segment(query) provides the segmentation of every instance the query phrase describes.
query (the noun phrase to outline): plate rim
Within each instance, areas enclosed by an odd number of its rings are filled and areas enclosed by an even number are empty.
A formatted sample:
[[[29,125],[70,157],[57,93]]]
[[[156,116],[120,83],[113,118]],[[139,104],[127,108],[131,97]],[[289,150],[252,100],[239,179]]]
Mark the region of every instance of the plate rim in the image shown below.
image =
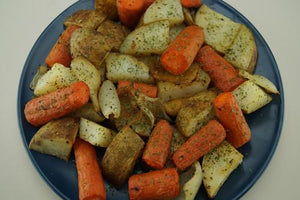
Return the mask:
[[[265,171],[273,157],[278,145],[279,140],[281,136],[284,121],[285,109],[285,105],[284,90],[282,82],[281,74],[274,56],[268,44],[262,35],[250,21],[241,13],[236,9],[226,2],[222,0],[216,0],[216,3],[218,3],[225,8],[229,10],[236,15],[246,22],[262,41],[265,45],[265,48],[270,57],[271,62],[273,66],[275,72],[275,76],[278,81],[278,85],[280,93],[280,97],[281,105],[279,110],[281,114],[279,120],[278,128],[276,132],[276,137],[270,150],[270,153],[267,157],[265,161],[258,171],[253,177],[249,183],[233,198],[238,199],[242,197],[247,191],[249,191]],[[58,196],[64,199],[69,199],[51,182],[40,168],[31,152],[28,147],[22,122],[21,98],[22,90],[21,92],[22,83],[24,82],[25,74],[29,66],[28,64],[34,50],[44,34],[48,31],[51,25],[68,10],[75,6],[83,0],[78,0],[66,8],[49,23],[36,40],[29,53],[23,66],[18,86],[17,103],[17,111],[18,123],[23,145],[33,165],[43,179]]]

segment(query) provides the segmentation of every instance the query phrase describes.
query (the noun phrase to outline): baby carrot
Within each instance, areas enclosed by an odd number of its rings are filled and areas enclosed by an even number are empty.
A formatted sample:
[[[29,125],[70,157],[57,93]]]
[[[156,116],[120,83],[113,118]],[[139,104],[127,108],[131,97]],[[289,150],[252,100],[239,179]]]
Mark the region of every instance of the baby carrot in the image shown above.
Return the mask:
[[[72,59],[70,52],[70,40],[72,33],[80,27],[76,25],[75,25],[68,27],[62,34],[58,40],[51,50],[46,59],[45,62],[49,67],[52,67],[55,63],[59,63],[67,67],[69,66]]]
[[[38,97],[31,100],[25,105],[25,111],[24,109],[25,116],[28,122],[33,125],[36,126],[42,125],[52,120],[63,116],[79,108],[87,103],[89,99],[89,89],[87,85],[83,82],[76,82],[71,85],[61,89],[54,91],[43,96]]]
[[[185,72],[189,68],[198,52],[204,41],[204,32],[199,26],[193,25],[187,27],[172,41],[164,52],[161,57],[161,63],[164,68],[169,72],[175,75],[179,75]]]
[[[118,14],[120,19],[123,24],[129,27],[131,27],[135,26],[140,18],[144,10],[144,1],[142,0],[117,0],[117,8]]]
[[[106,193],[103,179],[100,168],[98,162],[96,152],[93,146],[89,143],[79,138],[78,137],[74,145],[74,150],[76,165],[78,175],[78,179],[79,199],[82,200],[92,200],[90,199],[105,200],[106,198]]]
[[[172,199],[176,197],[180,194],[180,186],[179,177],[178,173],[175,168],[169,168],[161,170],[148,172],[149,173],[138,174],[131,176],[128,183],[128,188],[129,196],[130,200],[145,200],[168,199]]]
[[[193,7],[199,7],[201,5],[202,1],[203,0],[181,0],[181,2],[182,6],[190,8]]]
[[[214,108],[216,115],[227,130],[228,128],[227,137],[227,141],[232,144],[235,148],[239,148],[240,147],[249,141],[250,141],[251,137],[251,133],[250,129],[240,108],[234,96],[231,92],[226,92],[219,95],[218,95],[214,101]]]
[[[225,129],[224,128],[220,123],[215,120],[211,120],[207,125],[200,129],[197,133],[192,136],[180,147],[175,151],[172,158],[174,163],[177,167],[179,169],[183,171],[184,170],[190,166],[201,157],[205,154],[207,153],[218,145],[225,139],[226,135]]]
[[[240,78],[238,75],[237,71],[222,57],[215,52],[212,48],[208,46],[205,46],[200,49],[196,58],[196,61],[199,62],[202,67],[202,69],[208,73],[216,87],[225,92],[231,91],[244,82],[244,79]]]
[[[143,161],[149,166],[153,168],[159,169],[163,168],[165,164],[170,151],[171,143],[173,132],[173,130],[170,124],[165,120],[160,120],[157,124],[155,128],[153,130],[148,141],[142,157]]]

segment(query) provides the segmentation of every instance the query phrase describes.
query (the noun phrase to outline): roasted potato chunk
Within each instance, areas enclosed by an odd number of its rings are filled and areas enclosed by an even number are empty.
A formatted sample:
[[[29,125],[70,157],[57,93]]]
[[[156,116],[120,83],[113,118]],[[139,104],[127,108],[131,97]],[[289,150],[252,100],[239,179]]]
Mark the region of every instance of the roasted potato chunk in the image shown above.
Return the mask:
[[[95,0],[94,5],[96,11],[99,12],[104,13],[108,18],[113,20],[117,18],[118,16],[116,2],[116,0]]]
[[[186,26],[184,25],[186,24],[181,23],[181,24],[170,27],[169,36],[169,42],[171,43],[183,30]]]
[[[116,135],[108,147],[105,153],[101,163],[101,167],[104,177],[117,188],[120,188],[123,184],[128,178],[132,171],[137,160],[141,154],[144,146],[144,142],[133,130],[126,126]]]
[[[102,34],[102,35],[105,39],[106,40],[108,45],[112,48],[113,51],[119,51],[120,46],[128,34],[130,33],[128,29],[124,26],[120,24],[118,24],[110,20],[106,20],[98,27],[97,31]]]
[[[98,123],[102,122],[106,119],[105,118],[101,113],[102,112],[96,112],[92,103],[88,103],[86,104],[80,108],[69,114],[70,117],[79,118],[84,118],[91,121]]]
[[[73,118],[68,117],[48,122],[47,124],[41,127],[31,140],[29,145],[29,149],[37,151],[41,153],[52,155],[60,158],[67,161],[68,159],[77,135],[79,127],[79,120]]]
[[[97,69],[99,69],[102,63],[108,55],[111,49],[110,45],[108,43],[103,35],[95,30],[86,28],[82,28],[75,30],[71,37],[70,42],[70,46],[71,54],[73,59],[77,57],[82,56],[89,60]]]
[[[94,10],[90,10],[86,9],[88,10],[79,10],[77,11],[73,14],[68,17],[64,23],[65,26],[77,25],[81,27],[86,28],[96,29],[106,18],[106,17],[103,13],[99,12],[97,12]]]

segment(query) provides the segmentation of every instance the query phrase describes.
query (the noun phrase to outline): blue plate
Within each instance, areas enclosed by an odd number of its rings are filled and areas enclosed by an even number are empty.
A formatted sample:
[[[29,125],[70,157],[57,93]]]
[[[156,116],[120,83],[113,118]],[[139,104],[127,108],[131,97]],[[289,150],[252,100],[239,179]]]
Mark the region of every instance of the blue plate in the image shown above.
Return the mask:
[[[284,97],[282,84],[280,74],[275,60],[270,49],[261,35],[249,21],[236,10],[224,2],[216,0],[204,0],[204,4],[236,21],[244,24],[250,28],[255,38],[258,50],[258,58],[255,73],[260,74],[268,78],[276,85],[279,90],[281,95],[274,95],[271,103],[252,114],[245,116],[248,122],[252,132],[252,140],[238,150],[244,155],[244,161],[230,176],[218,193],[215,199],[239,199],[244,193],[248,191],[261,175],[269,163],[276,148],[280,135],[282,127],[284,112]],[[68,8],[55,19],[43,32],[34,45],[28,57],[24,66],[19,85],[17,109],[21,135],[26,149],[35,167],[48,184],[58,195],[64,199],[78,199],[77,176],[74,157],[71,157],[70,161],[66,162],[57,158],[32,151],[28,149],[28,145],[31,139],[37,130],[26,121],[23,111],[26,103],[32,98],[33,94],[29,87],[31,81],[39,65],[43,64],[47,55],[59,36],[64,30],[63,23],[69,15],[80,9],[92,9],[94,0],[85,0],[77,2]],[[119,191],[105,183],[107,191],[107,199],[128,199],[127,188],[126,183]],[[207,195],[202,185],[196,199],[208,199]],[[103,152],[99,152],[99,159]]]

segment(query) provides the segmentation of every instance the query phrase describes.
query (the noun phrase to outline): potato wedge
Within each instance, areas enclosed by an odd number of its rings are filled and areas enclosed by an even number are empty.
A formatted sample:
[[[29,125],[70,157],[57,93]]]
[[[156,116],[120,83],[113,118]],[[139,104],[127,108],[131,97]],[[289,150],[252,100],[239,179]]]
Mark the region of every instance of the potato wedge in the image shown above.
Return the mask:
[[[181,107],[187,103],[191,100],[205,101],[212,102],[216,98],[217,94],[215,91],[211,90],[205,90],[193,96],[186,98],[182,98],[174,99],[164,103],[164,107],[167,113],[172,116],[176,116],[181,108]]]
[[[179,196],[173,200],[194,200],[197,194],[202,182],[203,175],[200,163],[198,162],[200,161],[197,161],[192,164],[192,165],[188,170],[181,174],[180,175],[181,192]]]
[[[106,19],[106,15],[100,12],[96,12],[95,10],[91,10],[87,9],[88,10],[79,10],[74,13],[68,17],[64,23],[65,26],[67,27],[73,25],[77,25],[84,28],[88,28],[95,29]]]
[[[278,94],[280,94],[278,90],[274,84],[269,80],[265,77],[257,74],[253,74],[253,75],[249,73],[248,72],[243,70],[239,70],[239,75],[244,78],[251,80],[254,83],[258,85],[264,89],[269,93]]]
[[[160,98],[162,102],[165,102],[174,99],[178,98],[189,97],[207,89],[210,82],[210,78],[208,74],[201,69],[199,69],[199,71],[195,80],[191,83],[187,84],[183,84],[177,85],[173,83],[169,82],[159,82],[157,83],[158,89],[158,98]]]
[[[73,59],[70,66],[71,66],[71,71],[74,75],[79,81],[84,81],[88,86],[90,90],[90,97],[94,107],[95,111],[98,112],[100,111],[100,107],[98,99],[98,93],[101,81],[100,79],[100,75],[99,71],[95,68],[93,64],[83,57],[78,57],[74,59]]]
[[[80,121],[79,137],[84,140],[95,146],[100,147],[108,147],[111,142],[116,134],[115,132],[94,122],[88,120],[84,118],[81,118]]]
[[[105,38],[107,44],[111,47],[113,51],[119,51],[120,46],[126,37],[130,32],[126,27],[120,24],[117,24],[117,23],[110,20],[106,20],[98,27],[97,31]]]
[[[257,49],[256,45],[255,40],[250,29],[245,26],[246,25],[241,25],[241,27],[231,46],[227,49],[224,58],[235,67],[239,69],[245,70],[251,73],[254,71],[256,63],[257,55]]]
[[[144,64],[144,63],[139,61],[135,58],[129,55],[125,55],[116,53],[110,53],[108,57],[105,59],[106,65],[106,73],[107,79],[108,79],[114,82],[122,81],[143,82],[149,83],[153,82],[153,80],[149,73],[149,67]]]
[[[144,146],[144,142],[133,130],[126,126],[116,135],[106,150],[106,151],[101,162],[101,167],[104,177],[117,188],[119,189],[128,178],[132,171],[137,160],[141,154]]]
[[[35,90],[35,88],[39,79],[45,74],[46,74],[49,69],[49,68],[43,65],[40,65],[38,68],[38,69],[35,75],[30,84],[30,89]]]
[[[116,0],[95,0],[94,5],[96,11],[99,12],[104,13],[108,18],[113,20],[117,19],[118,15],[116,3]]]
[[[171,43],[183,30],[186,26],[184,25],[186,24],[181,23],[181,24],[170,27],[169,36],[169,42]]]
[[[74,32],[71,37],[70,42],[70,48],[71,54],[73,59],[77,57],[82,56],[89,60],[98,70],[99,68],[105,59],[108,55],[111,49],[111,47],[108,43],[103,35],[95,30],[86,28],[81,28],[74,31]]]
[[[121,45],[120,48],[120,52],[125,54],[144,55],[148,55],[152,53],[155,54],[162,54],[163,52],[167,47],[169,43],[169,22],[165,20],[166,21],[160,21],[151,23],[140,27],[131,32],[125,39]]]
[[[105,118],[109,119],[110,117],[117,118],[120,116],[121,108],[120,102],[119,99],[115,86],[110,80],[107,80],[103,82],[99,92],[99,99],[101,110]]]
[[[184,144],[187,139],[187,138],[182,135],[176,128],[173,128],[173,134],[171,142],[171,145],[169,157],[171,159],[174,152],[183,144]]]
[[[52,155],[67,161],[68,160],[79,129],[79,120],[67,117],[56,120],[51,121],[46,124],[40,128],[31,140],[29,145],[29,149],[37,151],[41,153],[46,154]]]
[[[102,122],[106,119],[105,118],[99,111],[99,113],[95,111],[95,110],[92,103],[88,103],[86,104],[77,110],[76,110],[68,115],[69,116],[75,118],[84,118],[91,121],[98,123]]]
[[[189,25],[193,25],[195,24],[194,19],[194,9],[188,8],[183,8],[183,10],[184,20],[185,24]]]
[[[272,99],[272,97],[265,92],[258,86],[254,83],[252,81],[248,80],[249,81],[246,81],[234,90],[233,89],[232,93],[235,97],[239,105],[244,113],[249,114],[259,109],[269,103]]]
[[[213,107],[212,102],[203,101],[195,100],[190,100],[182,106],[176,118],[176,126],[180,133],[184,135],[185,137],[189,137],[196,133],[199,129],[206,125],[209,121],[215,117],[214,111]]]
[[[204,155],[202,163],[203,179],[203,183],[209,197],[214,198],[220,188],[227,179],[232,172],[234,170],[241,164],[244,156],[240,153],[231,145],[227,141],[223,141],[221,144],[210,152]]]
[[[42,76],[41,76],[37,82],[36,87],[35,85],[34,95],[39,96],[52,92],[56,90],[67,86],[74,82],[76,80],[72,73],[71,74],[70,68],[65,67],[62,65],[58,63],[57,63],[53,65],[53,67]]]
[[[151,5],[145,12],[142,20],[143,20],[142,24],[148,24],[154,22],[163,20],[167,20],[170,22],[170,26],[179,24],[183,22],[184,18],[182,10],[182,4],[181,6],[180,0],[155,0]]]
[[[218,51],[222,53],[226,53],[227,49],[230,48],[230,47],[239,31],[242,25],[233,21],[227,17],[213,10],[207,6],[203,4],[199,9],[196,14],[195,19],[195,23],[203,29],[205,36],[205,43],[206,43]]]

